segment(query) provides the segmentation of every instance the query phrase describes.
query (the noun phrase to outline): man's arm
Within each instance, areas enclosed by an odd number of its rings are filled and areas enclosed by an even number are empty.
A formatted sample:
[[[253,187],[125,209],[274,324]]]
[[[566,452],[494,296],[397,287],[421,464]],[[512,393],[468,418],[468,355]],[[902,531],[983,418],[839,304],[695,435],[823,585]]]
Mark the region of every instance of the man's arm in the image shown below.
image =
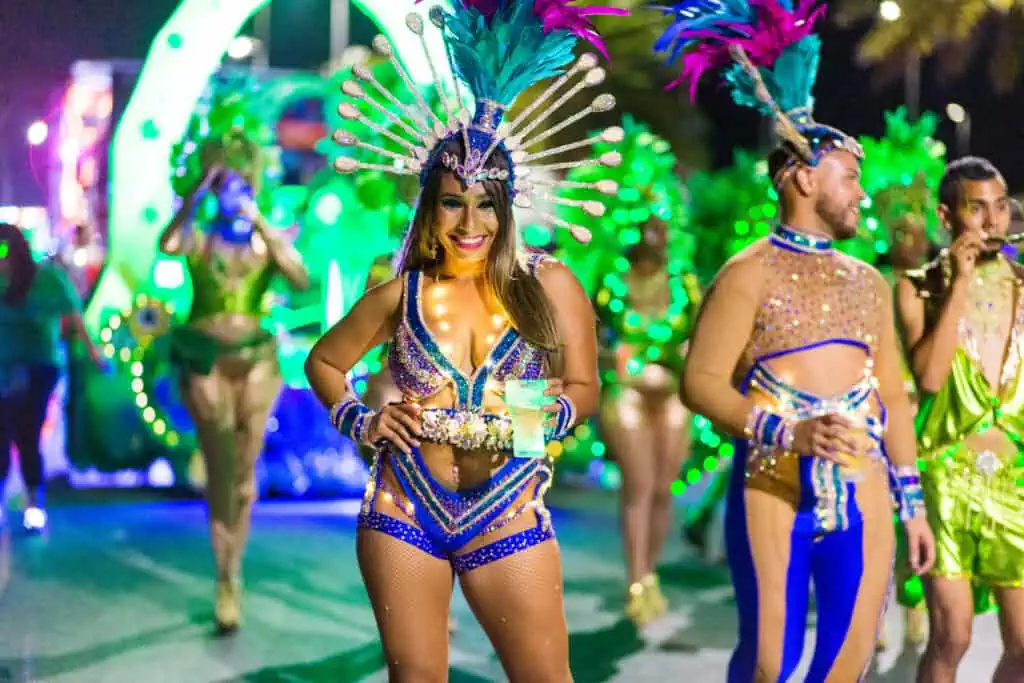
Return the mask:
[[[732,384],[735,369],[752,331],[761,296],[761,265],[754,260],[741,260],[729,262],[719,274],[704,298],[691,336],[681,384],[681,399],[691,410],[706,417],[719,428],[736,437],[744,436],[750,414],[754,407],[753,401],[738,391]]]
[[[959,322],[964,312],[967,296],[967,283],[965,278],[956,278],[947,290],[938,315],[933,325],[929,328],[926,321],[924,300],[920,297],[914,284],[903,276],[897,283],[895,297],[898,322],[907,351],[911,370],[921,392],[932,394],[938,392],[946,380],[956,351],[960,344],[958,329]]]
[[[832,414],[797,422],[786,416],[756,405],[754,401],[738,391],[732,383],[737,364],[750,337],[762,297],[761,290],[764,279],[761,265],[757,261],[741,259],[726,264],[706,295],[696,322],[685,364],[681,387],[681,398],[691,410],[708,418],[720,429],[735,437],[746,437],[761,445],[806,456],[817,456],[845,464],[843,453],[855,452],[856,446],[847,418]]]
[[[875,285],[884,306],[884,321],[875,364],[874,373],[879,383],[878,390],[888,416],[888,424],[884,439],[887,452],[891,461],[898,467],[910,466],[917,467],[916,438],[913,421],[913,414],[908,394],[904,387],[899,342],[896,334],[895,323],[888,285],[879,274]],[[920,313],[923,319],[923,303],[914,294],[917,304],[921,305]],[[902,284],[914,286],[902,279],[897,288],[897,297]]]
[[[919,296],[913,283],[905,276],[897,282],[896,294],[897,316],[908,353],[911,369],[921,392],[931,394],[938,392],[946,381],[956,351],[960,344],[958,330],[959,322],[965,311],[968,287],[982,243],[982,235],[973,229],[961,233],[943,256],[953,273],[951,282],[941,294],[943,298],[940,311],[933,325],[929,328],[925,316],[924,303]]]
[[[879,383],[878,390],[888,412],[888,423],[884,438],[885,449],[892,464],[891,479],[896,506],[906,534],[909,564],[914,574],[921,575],[933,566],[935,559],[935,544],[934,537],[928,525],[917,460],[916,439],[909,397],[903,387],[900,351],[896,333],[894,316],[887,285],[879,274],[876,284],[884,306],[884,323],[875,364],[874,373]],[[915,292],[911,292],[920,307],[920,319],[912,318],[908,321],[914,324],[918,341],[923,338],[920,331],[924,326],[923,304]],[[901,299],[900,287],[912,286],[909,281],[901,280],[897,287],[897,301]],[[908,305],[908,313],[916,313]],[[906,297],[908,293],[904,290],[901,297]]]

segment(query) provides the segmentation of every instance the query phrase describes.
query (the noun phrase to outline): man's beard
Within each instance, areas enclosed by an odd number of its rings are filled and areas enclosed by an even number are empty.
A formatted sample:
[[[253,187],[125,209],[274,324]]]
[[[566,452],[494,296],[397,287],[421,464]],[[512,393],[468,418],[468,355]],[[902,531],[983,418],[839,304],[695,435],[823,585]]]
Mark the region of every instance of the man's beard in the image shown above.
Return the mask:
[[[818,202],[816,209],[817,214],[828,226],[833,235],[834,239],[840,240],[849,239],[855,237],[857,233],[857,224],[849,225],[846,220],[846,215],[852,210],[849,208],[841,208],[834,204],[829,203],[827,199],[823,199]]]

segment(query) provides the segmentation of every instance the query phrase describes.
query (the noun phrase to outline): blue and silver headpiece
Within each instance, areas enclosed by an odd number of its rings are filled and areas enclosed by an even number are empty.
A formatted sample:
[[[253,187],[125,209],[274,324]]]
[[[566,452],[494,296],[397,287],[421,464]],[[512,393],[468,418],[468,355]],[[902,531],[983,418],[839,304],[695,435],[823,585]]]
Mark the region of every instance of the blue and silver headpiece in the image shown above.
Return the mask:
[[[383,87],[365,64],[353,68],[355,79],[343,82],[343,94],[368,105],[394,124],[390,130],[371,121],[353,103],[345,102],[338,109],[344,119],[359,122],[399,146],[399,153],[363,141],[345,129],[335,132],[335,142],[373,152],[383,163],[370,163],[350,157],[336,159],[335,169],[345,174],[364,169],[419,176],[422,185],[437,166],[445,167],[469,185],[490,179],[504,181],[518,208],[533,208],[535,199],[576,206],[595,218],[605,213],[602,201],[559,198],[557,190],[568,182],[544,177],[542,172],[559,172],[578,167],[600,165],[613,168],[622,162],[617,152],[543,164],[533,163],[591,146],[598,141],[616,143],[623,139],[622,129],[614,126],[581,141],[531,152],[532,148],[592,113],[609,111],[616,105],[613,95],[599,94],[588,106],[528,137],[543,122],[553,117],[563,106],[584,89],[601,84],[606,76],[595,54],[587,53],[574,60],[574,49],[581,37],[603,51],[603,45],[585,16],[592,14],[626,14],[626,10],[598,7],[570,8],[568,0],[454,0],[451,13],[434,6],[429,13],[430,22],[441,30],[455,84],[449,95],[426,48],[423,17],[413,12],[406,17],[407,28],[420,39],[443,110],[444,120],[429,107],[396,57],[389,39],[381,34],[373,40],[374,50],[387,57],[416,101],[407,104]],[[525,90],[552,77],[554,81],[512,121],[505,121],[506,112]],[[539,215],[553,226],[566,228],[581,242],[590,241],[589,231],[547,212]],[[599,193],[614,194],[618,189],[603,181],[586,187]],[[505,155],[504,168],[487,167],[493,154]],[[452,154],[449,143],[461,138],[464,155]],[[559,93],[573,79],[575,84]],[[368,83],[375,97],[362,85]]]

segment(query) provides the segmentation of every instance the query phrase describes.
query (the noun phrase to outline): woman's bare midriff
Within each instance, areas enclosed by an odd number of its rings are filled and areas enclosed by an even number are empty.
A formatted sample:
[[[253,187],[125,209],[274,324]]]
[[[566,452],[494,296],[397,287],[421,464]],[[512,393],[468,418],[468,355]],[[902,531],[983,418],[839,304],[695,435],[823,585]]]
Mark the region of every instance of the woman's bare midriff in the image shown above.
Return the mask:
[[[259,334],[261,330],[261,323],[260,319],[241,313],[222,313],[205,317],[189,323],[191,327],[221,342],[228,344],[240,342]]]
[[[206,317],[200,320],[189,323],[191,327],[225,344],[235,344],[252,338],[262,332],[260,320],[243,314],[229,314],[225,313]],[[223,353],[216,358],[215,367],[228,377],[240,377],[249,372],[256,363],[276,358],[277,349],[273,344],[267,344],[230,353]]]
[[[451,490],[469,490],[487,483],[497,471],[506,464],[508,457],[506,453],[476,450],[469,451],[442,444],[432,443],[422,443],[420,450],[423,460],[431,474],[440,484]],[[422,409],[449,409],[454,406],[455,396],[449,387],[419,404]],[[508,411],[501,396],[494,390],[485,391],[483,410],[484,414],[507,415]]]

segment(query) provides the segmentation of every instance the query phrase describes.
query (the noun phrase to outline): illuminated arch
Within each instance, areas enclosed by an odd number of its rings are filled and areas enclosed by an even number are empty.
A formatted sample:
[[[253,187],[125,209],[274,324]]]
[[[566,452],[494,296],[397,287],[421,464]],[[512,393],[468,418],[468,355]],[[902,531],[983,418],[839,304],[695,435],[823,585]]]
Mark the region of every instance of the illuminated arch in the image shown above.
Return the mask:
[[[118,124],[112,147],[111,195],[108,239],[109,247],[108,263],[86,315],[91,328],[98,330],[102,316],[130,306],[136,293],[149,292],[159,232],[170,221],[174,197],[167,178],[171,146],[181,137],[210,77],[217,71],[225,51],[246,21],[270,0],[184,0],[154,39],[130,100]],[[395,0],[355,0],[356,4],[392,39],[398,56],[418,82],[425,83],[431,78],[418,40],[409,40],[403,24],[409,6]],[[426,32],[428,50],[437,55],[444,49],[437,31]],[[433,59],[436,64],[447,64],[446,58]]]

